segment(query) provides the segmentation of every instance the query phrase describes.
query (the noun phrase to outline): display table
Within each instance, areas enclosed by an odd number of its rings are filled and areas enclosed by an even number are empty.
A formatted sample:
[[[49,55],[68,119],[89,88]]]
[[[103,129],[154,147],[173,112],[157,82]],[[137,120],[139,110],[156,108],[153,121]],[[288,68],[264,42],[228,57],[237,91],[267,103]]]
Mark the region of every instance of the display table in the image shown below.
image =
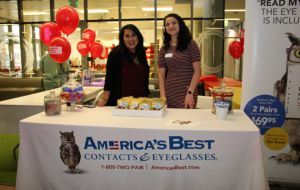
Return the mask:
[[[11,134],[18,134],[18,125],[20,120],[30,116],[38,113],[44,111],[44,96],[50,93],[50,90],[44,91],[16,98],[0,101],[0,133]],[[96,95],[104,88],[100,87],[86,87],[85,85],[84,90],[86,94],[84,101],[88,101],[96,97]],[[53,89],[56,93],[60,93],[61,89],[62,88]]]
[[[217,120],[215,115],[211,114],[211,109],[201,109],[188,110],[180,109],[168,109],[163,118],[128,117],[112,116],[112,107],[83,108],[80,112],[64,112],[60,115],[54,116],[47,116],[43,112],[20,121],[19,127],[20,133],[20,147],[16,188],[19,190],[24,189],[36,190],[47,189],[63,190],[68,189],[81,190],[85,189],[122,190],[259,190],[268,189],[268,184],[266,180],[261,149],[259,131],[242,111],[237,110],[225,120]],[[78,154],[76,144],[82,157],[73,174],[62,161],[60,153],[63,153],[64,162],[74,163]],[[74,134],[76,145],[69,142],[72,137],[65,138],[62,147],[61,134],[66,132]]]

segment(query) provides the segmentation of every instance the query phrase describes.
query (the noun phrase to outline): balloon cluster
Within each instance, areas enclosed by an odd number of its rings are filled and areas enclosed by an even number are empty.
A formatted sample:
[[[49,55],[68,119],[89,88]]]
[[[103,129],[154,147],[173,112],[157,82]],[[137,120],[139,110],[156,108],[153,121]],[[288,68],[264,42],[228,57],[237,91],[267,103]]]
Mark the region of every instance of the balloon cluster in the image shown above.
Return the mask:
[[[77,43],[77,49],[79,53],[83,56],[87,56],[90,52],[91,57],[95,59],[95,58],[99,57],[100,59],[103,51],[103,47],[101,43],[99,42],[95,42],[96,34],[94,30],[88,28],[84,30],[82,34],[82,40]]]
[[[240,33],[240,41],[236,41],[236,40],[231,42],[229,45],[229,52],[231,56],[235,59],[239,59],[242,55],[244,50],[244,32],[245,32],[243,28]]]
[[[69,57],[71,53],[71,46],[67,39],[61,36],[61,32],[62,32],[67,35],[68,35],[74,32],[77,27],[79,23],[79,16],[77,11],[72,7],[68,6],[64,6],[59,9],[58,10],[56,14],[56,23],[52,22],[47,22],[41,25],[40,28],[40,38],[43,43],[47,46],[48,46],[48,50],[50,55],[53,60],[59,63],[62,63],[66,61]]]

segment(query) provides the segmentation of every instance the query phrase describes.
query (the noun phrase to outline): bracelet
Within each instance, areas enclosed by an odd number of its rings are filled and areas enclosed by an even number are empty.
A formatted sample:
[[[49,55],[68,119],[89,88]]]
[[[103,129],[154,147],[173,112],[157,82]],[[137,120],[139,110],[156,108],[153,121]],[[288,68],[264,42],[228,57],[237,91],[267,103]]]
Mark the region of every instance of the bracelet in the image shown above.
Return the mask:
[[[187,95],[190,95],[188,94],[192,95],[193,93],[193,91],[189,89],[189,86],[187,86]]]

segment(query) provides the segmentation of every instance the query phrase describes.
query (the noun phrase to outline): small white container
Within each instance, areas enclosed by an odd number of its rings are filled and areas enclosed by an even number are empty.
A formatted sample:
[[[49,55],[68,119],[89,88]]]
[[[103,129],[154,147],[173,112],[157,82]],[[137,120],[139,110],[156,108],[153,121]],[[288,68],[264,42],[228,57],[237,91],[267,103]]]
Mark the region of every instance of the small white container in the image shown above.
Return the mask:
[[[226,108],[222,107],[216,107],[216,112],[217,118],[222,120],[226,118],[228,114],[228,106],[227,108],[225,107]]]
[[[229,110],[229,102],[221,101],[216,101],[218,102],[214,103],[217,117],[218,119],[222,119],[222,120],[226,118],[228,114]]]

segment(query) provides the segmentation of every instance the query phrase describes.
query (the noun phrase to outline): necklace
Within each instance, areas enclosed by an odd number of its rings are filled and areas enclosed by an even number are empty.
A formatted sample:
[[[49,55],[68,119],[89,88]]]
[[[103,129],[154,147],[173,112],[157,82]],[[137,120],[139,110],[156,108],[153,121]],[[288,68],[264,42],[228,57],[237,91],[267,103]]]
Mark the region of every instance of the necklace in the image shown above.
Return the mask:
[[[130,56],[133,61],[136,65],[139,65],[140,64],[137,56],[135,55],[137,54],[131,54]]]
[[[136,56],[133,60],[136,65],[139,65],[139,61],[137,57]]]

